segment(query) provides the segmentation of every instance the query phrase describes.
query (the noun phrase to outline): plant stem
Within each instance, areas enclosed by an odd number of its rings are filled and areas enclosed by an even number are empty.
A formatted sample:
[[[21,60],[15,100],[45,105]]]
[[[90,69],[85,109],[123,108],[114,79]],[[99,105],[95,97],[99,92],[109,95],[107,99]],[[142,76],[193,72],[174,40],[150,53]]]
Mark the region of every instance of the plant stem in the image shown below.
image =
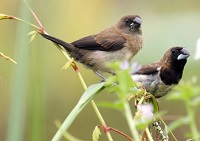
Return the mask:
[[[20,62],[19,64],[15,66],[15,71],[12,72],[12,83],[10,86],[10,105],[9,116],[7,120],[8,123],[6,135],[6,141],[20,141],[24,140],[25,135],[25,131],[30,128],[25,129],[26,113],[28,101],[27,103],[27,85],[28,79],[27,81],[28,73],[29,55],[29,51],[27,45],[28,39],[24,38],[24,34],[25,34],[30,30],[28,26],[22,26],[21,24],[17,24],[16,37],[15,41],[14,42],[16,49],[17,47],[15,58]],[[31,19],[31,16],[21,4],[20,3],[19,10],[19,15],[27,19]],[[5,16],[9,19],[10,16]]]
[[[150,132],[148,128],[146,128],[145,131],[149,140],[150,141],[154,141]]]
[[[22,22],[34,28],[38,31],[43,32],[41,31],[45,29],[42,29],[39,27],[26,21],[16,17],[12,16],[7,16],[6,20],[7,19],[14,19],[14,20]],[[96,105],[94,101],[92,99],[91,103],[94,110],[102,125],[102,126],[106,127],[106,124]],[[55,46],[63,53],[66,58],[70,61],[71,59],[66,53],[63,48],[58,45],[59,44],[54,43]],[[87,87],[80,73],[80,72],[75,70],[77,73],[80,79],[82,85],[85,91],[87,88]],[[113,140],[109,132],[106,132],[106,136],[107,135],[109,141],[113,141]],[[33,15],[33,11],[31,9],[31,11]],[[60,134],[57,136],[61,135],[63,134]],[[57,137],[58,139],[59,141],[59,137]],[[41,25],[40,21],[39,24]],[[47,34],[46,31],[45,34]],[[30,10],[30,7],[29,8]]]
[[[124,133],[114,128],[110,127],[109,126],[109,130],[112,131],[113,131],[123,136],[129,140],[130,141],[135,141],[133,139]]]
[[[159,119],[167,129],[169,133],[170,133],[174,140],[174,141],[178,141],[175,136],[172,132],[168,127],[166,123],[164,121],[158,113]]]
[[[129,126],[132,136],[133,137],[135,141],[140,141],[139,134],[136,128],[136,126],[134,122],[131,110],[128,102],[126,101],[124,101],[123,104],[125,116]]]
[[[13,17],[13,19],[27,24],[32,27],[39,31],[41,30],[41,28],[37,26],[26,21],[16,17]]]
[[[16,64],[18,63],[11,58],[5,55],[1,52],[0,53],[0,57],[15,64]]]
[[[104,120],[97,107],[93,99],[91,102],[91,104],[96,114],[100,121],[100,122],[104,128],[107,128],[107,126]],[[113,141],[112,137],[109,131],[106,131],[106,136],[107,134],[108,141]]]
[[[91,102],[91,104],[101,124],[105,129],[107,126],[101,114],[100,113],[100,112],[97,107],[94,101],[93,99]],[[85,91],[87,88],[87,87],[84,81],[84,80],[81,75],[79,71],[77,71],[77,73],[81,82],[82,85]],[[109,141],[113,141],[113,140],[109,131],[107,131],[106,134]]]
[[[189,100],[187,101],[186,102],[187,112],[190,118],[190,126],[192,133],[192,138],[198,137],[199,135],[195,120],[195,116],[194,107],[192,107]]]

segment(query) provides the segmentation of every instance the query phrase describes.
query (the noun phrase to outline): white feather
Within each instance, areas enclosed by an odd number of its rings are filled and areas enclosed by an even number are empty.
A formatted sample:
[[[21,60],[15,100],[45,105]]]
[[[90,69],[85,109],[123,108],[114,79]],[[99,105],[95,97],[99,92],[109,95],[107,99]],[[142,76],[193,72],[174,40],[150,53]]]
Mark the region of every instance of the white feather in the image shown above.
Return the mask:
[[[150,75],[140,75],[136,74],[131,76],[134,81],[136,82],[140,82],[144,86],[147,91],[148,92],[152,94],[156,97],[161,97],[165,95],[170,91],[173,89],[174,85],[167,85],[162,82],[159,76],[159,72],[158,74]]]

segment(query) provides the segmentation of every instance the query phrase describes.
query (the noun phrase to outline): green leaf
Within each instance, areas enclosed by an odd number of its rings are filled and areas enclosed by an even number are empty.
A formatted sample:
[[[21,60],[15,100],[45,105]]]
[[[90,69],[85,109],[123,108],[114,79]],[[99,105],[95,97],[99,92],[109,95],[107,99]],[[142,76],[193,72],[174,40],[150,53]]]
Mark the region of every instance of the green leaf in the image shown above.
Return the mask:
[[[8,56],[4,55],[1,51],[0,53],[0,57],[5,59],[6,60],[11,62],[17,64],[17,62],[13,60],[13,59]]]
[[[63,135],[66,140],[71,141],[85,141],[81,139],[79,139],[68,132],[66,131],[64,131]],[[57,121],[56,119],[55,124],[58,129],[61,125],[61,122],[58,120]]]
[[[114,82],[115,84],[117,80],[116,76],[112,76],[108,77],[108,79],[106,81],[106,82],[105,86],[109,86],[114,85]]]
[[[31,35],[35,34],[36,31],[31,31],[26,35]]]
[[[93,141],[98,141],[99,139],[99,137],[101,134],[100,130],[98,126],[96,126],[93,132],[92,137]]]
[[[183,125],[184,124],[188,124],[190,122],[190,118],[188,117],[184,117],[182,118],[181,118],[171,123],[168,127],[171,131],[172,131],[177,128]]]
[[[97,104],[97,105],[101,107],[114,109],[118,110],[122,110],[123,109],[123,105],[122,101],[118,101],[116,102],[101,102]]]
[[[71,65],[72,64],[71,61],[68,61],[62,68],[62,70],[64,70],[68,69]]]
[[[181,98],[181,92],[173,91],[171,92],[169,92],[171,93],[167,95],[167,99],[170,100],[180,100]]]
[[[27,34],[32,35],[30,39],[29,43],[33,41],[35,38],[38,32],[34,31],[31,32],[33,33],[30,32]]]
[[[0,13],[0,20],[12,18],[10,16],[3,14]]]
[[[147,126],[148,128],[148,125],[153,121],[148,120],[150,121],[143,121],[141,120],[140,122],[136,122],[136,125],[137,129],[142,130],[146,128]]]
[[[60,139],[65,130],[67,130],[73,122],[78,115],[91,100],[102,90],[104,89],[104,86],[105,82],[100,82],[102,83],[94,84],[92,85],[88,87],[88,88],[84,93],[76,105],[67,117],[63,123],[60,128],[55,135],[53,139],[53,140],[57,140]]]
[[[157,113],[159,111],[159,107],[158,103],[156,99],[153,95],[150,95],[150,99],[149,97],[150,103],[152,103],[154,111],[154,113]]]
[[[80,108],[84,106],[90,101],[102,90],[103,90],[105,82],[101,82],[101,83],[94,84],[90,86],[89,86],[80,99],[77,105],[78,105],[82,106]]]
[[[116,61],[115,62],[109,63],[107,63],[107,65],[110,69],[111,68],[117,72],[120,71],[120,62]]]
[[[120,90],[122,94],[126,94],[130,92],[130,88],[136,87],[135,86],[135,84],[131,77],[129,70],[125,70],[123,71],[122,71],[117,74],[117,77],[119,85]]]
[[[194,107],[200,106],[200,96],[198,97],[196,97],[196,98],[192,100],[191,104],[193,105],[191,106],[196,106]]]
[[[14,33],[15,39],[11,39],[12,42],[15,42],[15,47],[17,47],[17,50],[15,50],[16,56],[19,61],[20,59],[20,63],[16,66],[15,65],[15,69],[13,72],[12,84],[10,88],[10,104],[9,117],[7,117],[8,124],[7,125],[7,135],[5,135],[6,140],[9,141],[15,140],[17,141],[21,141],[24,139],[25,131],[28,130],[32,136],[30,136],[29,140],[44,140],[43,136],[43,132],[45,129],[42,119],[44,118],[42,114],[38,115],[37,111],[38,112],[44,113],[42,104],[43,105],[45,103],[39,103],[44,100],[43,99],[40,94],[40,100],[42,101],[37,101],[37,105],[34,105],[34,107],[32,107],[33,101],[29,101],[28,96],[27,98],[23,97],[26,95],[26,91],[24,91],[24,88],[29,86],[28,83],[24,83],[24,82],[28,82],[26,77],[32,78],[30,74],[28,74],[28,69],[27,69],[30,64],[29,59],[31,59],[29,55],[30,51],[27,47],[27,41],[23,34],[25,34],[29,31],[29,27],[21,24],[17,24],[16,27],[16,32]],[[29,122],[34,124],[26,129],[24,128],[25,118],[26,111],[24,105],[25,107],[26,103],[31,107],[31,109],[35,109],[30,111],[30,117]],[[18,15],[24,19],[30,19],[31,17],[29,13],[30,12],[27,12],[25,7],[20,3],[18,8],[20,9]],[[30,96],[29,98],[33,96],[34,94],[34,98],[38,96],[38,90],[43,88],[42,82],[41,78],[38,84],[33,83],[32,87],[37,87],[34,92],[32,91],[30,92]],[[1,14],[1,19],[10,19],[13,17],[7,15]],[[41,94],[43,95],[43,93],[41,90]],[[27,101],[31,102],[28,104]],[[40,107],[40,109],[36,108]]]
[[[197,86],[191,82],[187,82],[189,83],[183,83],[175,87],[171,94],[170,95],[169,94],[167,98],[171,100],[183,100],[185,101],[190,100],[196,96],[200,93],[200,87],[198,86]]]

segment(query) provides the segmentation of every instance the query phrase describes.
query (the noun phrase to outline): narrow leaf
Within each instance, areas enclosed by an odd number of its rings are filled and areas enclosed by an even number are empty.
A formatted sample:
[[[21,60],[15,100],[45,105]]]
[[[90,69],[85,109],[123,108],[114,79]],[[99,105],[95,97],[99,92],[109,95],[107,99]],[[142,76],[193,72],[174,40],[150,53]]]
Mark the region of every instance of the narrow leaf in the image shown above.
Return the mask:
[[[103,90],[105,83],[106,82],[102,82],[100,83],[91,85],[84,93],[80,99],[77,104],[70,113],[67,117],[63,123],[60,128],[55,135],[52,140],[55,141],[59,140],[62,136],[64,131],[68,129],[78,115],[89,102],[102,90]]]
[[[26,35],[30,35],[35,34],[36,31],[31,31]]]
[[[69,61],[62,67],[62,70],[64,70],[68,69],[71,65],[71,63],[73,62]]]
[[[5,55],[1,52],[0,53],[0,57],[1,57],[6,60],[11,62],[17,64],[16,61],[15,61],[11,58],[10,57]]]
[[[0,20],[6,19],[10,19],[11,17],[7,15],[3,14],[0,13]]]
[[[81,139],[79,139],[68,132],[66,131],[64,131],[63,135],[66,140],[73,141],[85,141]],[[59,128],[60,128],[61,124],[62,123],[58,120],[56,120],[55,123],[56,127]]]
[[[80,107],[85,106],[85,104],[86,104],[94,98],[98,93],[99,92],[104,88],[104,86],[105,82],[101,82],[101,83],[94,84],[88,87],[88,88],[84,93],[80,99],[77,105],[79,104],[82,106]]]
[[[118,101],[116,102],[101,102],[97,104],[97,105],[101,107],[114,109],[118,110],[122,110],[123,109],[123,105],[122,101]]]
[[[93,132],[92,137],[93,141],[98,141],[99,139],[99,137],[101,134],[100,130],[98,126],[96,126]]]
[[[30,41],[29,42],[29,43],[33,41],[35,38],[37,34],[37,32],[35,32],[31,37]]]

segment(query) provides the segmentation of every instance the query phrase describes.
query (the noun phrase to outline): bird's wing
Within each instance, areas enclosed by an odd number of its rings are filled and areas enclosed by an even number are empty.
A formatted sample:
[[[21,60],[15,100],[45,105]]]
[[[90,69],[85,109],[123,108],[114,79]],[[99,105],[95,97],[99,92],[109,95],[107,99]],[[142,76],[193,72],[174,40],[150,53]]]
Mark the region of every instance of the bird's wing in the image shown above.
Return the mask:
[[[114,51],[119,50],[124,47],[125,42],[126,44],[126,39],[122,36],[121,35],[116,33],[117,32],[112,32],[104,31],[106,32],[102,32],[96,35],[93,35],[85,37],[71,43],[73,45],[78,48],[88,50],[92,50],[109,51]]]
[[[138,71],[134,74],[155,74],[159,72],[160,68],[160,67],[159,63],[155,63],[151,64],[142,66],[142,68]]]

